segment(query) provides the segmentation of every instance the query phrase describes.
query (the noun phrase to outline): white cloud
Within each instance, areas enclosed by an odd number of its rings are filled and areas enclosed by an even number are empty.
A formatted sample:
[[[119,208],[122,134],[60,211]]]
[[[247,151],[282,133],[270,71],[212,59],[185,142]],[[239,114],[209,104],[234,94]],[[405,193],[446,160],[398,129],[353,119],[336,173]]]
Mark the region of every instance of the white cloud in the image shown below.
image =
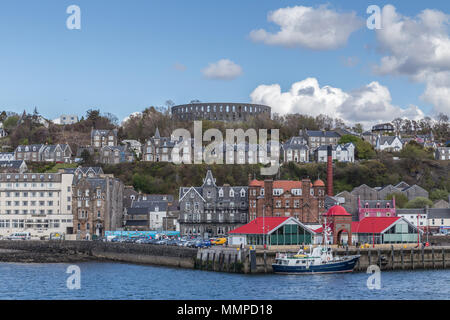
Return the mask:
[[[242,68],[238,65],[232,61],[227,59],[222,59],[217,62],[209,64],[206,68],[202,70],[202,72],[206,78],[211,79],[227,80],[231,80],[236,78],[242,75]]]
[[[376,123],[390,121],[397,117],[405,117],[418,120],[424,116],[423,112],[416,106],[410,106],[404,109],[392,104],[390,92],[387,87],[381,85],[377,82],[373,82],[363,87],[350,92],[346,92],[341,89],[328,86],[320,87],[316,78],[309,78],[292,84],[290,91],[282,92],[278,84],[258,86],[250,95],[253,103],[258,103],[267,105],[272,107],[272,111],[283,115],[289,113],[299,113],[314,116],[321,114],[325,114],[335,118],[341,118],[349,124],[359,123],[363,124],[366,128]]]
[[[387,4],[382,11],[382,29],[377,30],[377,41],[380,48],[385,54],[381,59],[380,64],[374,67],[375,73],[386,75],[403,75],[414,81],[426,83],[426,90],[421,97],[425,101],[433,104],[435,112],[449,112],[450,108],[450,60],[450,45],[449,28],[450,16],[440,11],[427,9],[418,14],[415,18],[407,17],[397,13],[395,7]]]
[[[270,45],[279,45],[287,47],[302,47],[315,50],[329,50],[344,46],[352,33],[363,26],[363,20],[356,16],[355,12],[347,13],[339,13],[330,9],[325,4],[317,8],[300,6],[281,8],[268,14],[268,20],[280,26],[280,30],[276,33],[270,33],[263,29],[254,30],[250,32],[250,37],[253,41],[260,42]]]

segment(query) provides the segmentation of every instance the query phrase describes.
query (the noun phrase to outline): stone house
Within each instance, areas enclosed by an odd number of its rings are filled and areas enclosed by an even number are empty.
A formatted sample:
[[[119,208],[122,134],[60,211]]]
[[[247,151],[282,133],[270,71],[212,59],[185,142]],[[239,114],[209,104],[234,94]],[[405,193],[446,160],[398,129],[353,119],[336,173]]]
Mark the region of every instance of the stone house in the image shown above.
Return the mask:
[[[45,146],[44,144],[36,144],[32,145],[20,145],[15,149],[14,154],[14,158],[17,160],[22,160],[34,162],[40,162],[42,158],[42,151],[44,150]]]
[[[45,145],[45,146],[42,151],[41,156],[41,161],[46,162],[50,162],[67,163],[71,162],[72,155],[72,151],[69,145],[67,144],[59,144],[55,145]]]
[[[127,146],[105,146],[100,149],[99,153],[99,157],[98,161],[103,164],[117,164],[125,162],[134,162],[134,155],[130,151]]]
[[[230,231],[246,223],[248,214],[248,186],[228,186],[230,185],[217,186],[216,181],[209,169],[201,187],[180,187],[179,196],[180,217],[179,219],[181,235],[200,235],[208,237],[215,236],[225,236]]]
[[[94,235],[98,237],[103,236],[105,231],[113,231],[122,229],[123,222],[123,191],[124,187],[122,182],[110,175],[101,175],[93,177],[84,177],[74,183],[73,188],[72,206],[73,210],[73,229],[78,239],[91,239]]]
[[[111,146],[109,147],[117,146],[118,144],[117,129],[107,130],[92,129],[91,132],[91,144],[94,148],[99,149],[106,146]]]

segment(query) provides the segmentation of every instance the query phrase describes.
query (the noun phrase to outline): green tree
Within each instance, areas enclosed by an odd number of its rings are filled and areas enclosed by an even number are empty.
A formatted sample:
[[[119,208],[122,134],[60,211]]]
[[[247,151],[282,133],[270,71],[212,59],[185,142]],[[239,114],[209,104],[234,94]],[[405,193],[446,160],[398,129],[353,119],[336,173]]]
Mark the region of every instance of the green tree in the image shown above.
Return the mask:
[[[5,120],[3,124],[3,128],[8,131],[12,130],[17,125],[19,118],[18,116],[10,116]]]
[[[425,208],[426,206],[431,207],[433,206],[433,202],[429,199],[424,197],[418,197],[406,203],[405,208]]]
[[[339,139],[339,144],[343,144],[351,142],[355,145],[355,157],[359,159],[370,159],[374,157],[376,153],[373,149],[372,145],[368,142],[367,142],[356,136],[352,135],[344,135]]]
[[[392,200],[395,195],[395,204],[396,208],[404,208],[407,203],[408,203],[408,199],[407,196],[402,193],[391,193],[393,194],[388,194],[385,199],[386,200]]]
[[[432,201],[441,200],[448,200],[448,196],[449,194],[446,190],[438,189],[433,189],[430,194],[430,198]]]

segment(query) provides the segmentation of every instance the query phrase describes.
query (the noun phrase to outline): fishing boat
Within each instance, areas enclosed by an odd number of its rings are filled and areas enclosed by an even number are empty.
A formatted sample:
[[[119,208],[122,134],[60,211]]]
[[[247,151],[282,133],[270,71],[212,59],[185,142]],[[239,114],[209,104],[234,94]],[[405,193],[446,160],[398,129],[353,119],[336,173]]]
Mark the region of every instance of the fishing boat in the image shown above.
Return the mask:
[[[330,273],[335,273],[352,272],[361,255],[341,256],[334,256],[332,249],[328,245],[328,237],[330,229],[326,227],[323,228],[324,240],[324,246],[317,246],[308,253],[301,248],[296,254],[290,253],[277,253],[275,261],[272,265],[273,271],[280,274],[307,274]]]
[[[319,246],[315,248],[310,253],[306,253],[301,248],[297,254],[281,253],[277,253],[275,261],[272,266],[274,273],[287,274],[323,273],[331,273],[352,272],[361,255],[346,256],[340,257],[334,256],[331,248]]]

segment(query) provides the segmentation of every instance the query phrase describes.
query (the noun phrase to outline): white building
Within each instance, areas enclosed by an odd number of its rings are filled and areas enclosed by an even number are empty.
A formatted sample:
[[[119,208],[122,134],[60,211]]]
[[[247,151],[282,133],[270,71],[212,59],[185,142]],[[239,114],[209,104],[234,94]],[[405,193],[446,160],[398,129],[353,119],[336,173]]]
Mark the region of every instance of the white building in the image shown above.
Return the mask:
[[[384,151],[391,152],[395,151],[396,152],[401,151],[403,147],[403,143],[399,137],[397,136],[378,136],[377,140],[376,141],[375,150],[380,151]]]
[[[344,144],[332,146],[332,160],[340,162],[355,162],[355,146],[352,142]],[[314,152],[315,154],[315,158],[317,162],[327,162],[327,145],[319,146]]]
[[[123,140],[122,143],[128,145],[129,149],[133,150],[137,157],[139,157],[142,152],[142,145],[139,141],[135,140]]]
[[[66,233],[64,234],[72,233],[73,224],[72,209],[72,186],[73,174],[63,173],[0,173],[0,236],[7,236],[15,232],[30,232],[33,237],[49,236],[51,232]]]

